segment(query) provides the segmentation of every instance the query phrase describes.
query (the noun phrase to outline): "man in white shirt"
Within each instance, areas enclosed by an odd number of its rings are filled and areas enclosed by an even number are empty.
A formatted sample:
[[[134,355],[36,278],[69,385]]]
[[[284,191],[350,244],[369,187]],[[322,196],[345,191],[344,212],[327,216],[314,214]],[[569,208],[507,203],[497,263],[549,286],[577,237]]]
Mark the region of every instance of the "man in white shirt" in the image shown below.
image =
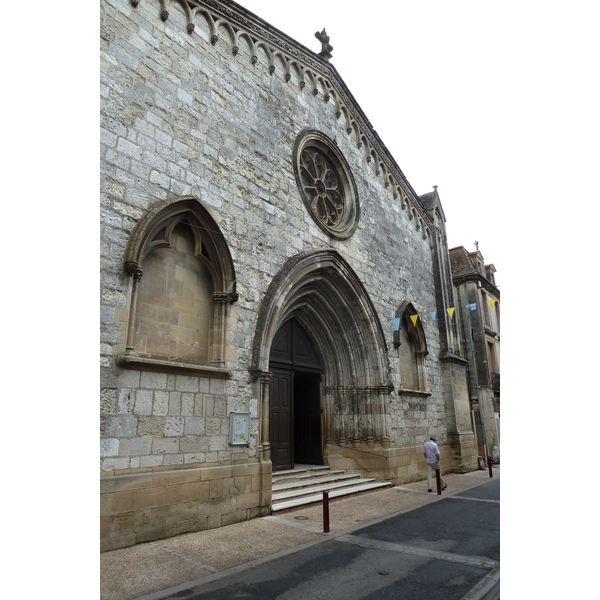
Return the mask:
[[[433,474],[435,470],[440,468],[439,461],[439,448],[436,442],[436,435],[431,435],[429,440],[424,445],[424,457],[425,457],[428,469],[428,492],[432,492],[432,486]],[[443,490],[447,488],[447,484],[445,484],[440,472],[440,479]]]

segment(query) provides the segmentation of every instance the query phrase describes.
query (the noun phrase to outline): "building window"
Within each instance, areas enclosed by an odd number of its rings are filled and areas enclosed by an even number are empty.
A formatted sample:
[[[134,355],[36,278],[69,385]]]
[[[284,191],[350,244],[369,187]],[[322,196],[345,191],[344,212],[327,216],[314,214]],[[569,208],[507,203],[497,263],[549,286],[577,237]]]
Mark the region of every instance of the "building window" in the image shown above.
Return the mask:
[[[485,325],[490,326],[490,321],[489,306],[487,302],[487,297],[486,293],[482,290],[481,291],[482,310],[484,315]]]
[[[494,353],[494,344],[490,342],[487,343],[488,351],[489,369],[490,373],[494,373],[496,370],[495,366]]]
[[[406,389],[419,389],[419,382],[416,350],[413,337],[409,335],[409,330],[412,324],[407,318],[403,318],[401,322],[399,354],[400,366],[400,379],[402,387]]]
[[[357,227],[359,215],[359,205],[356,187],[348,164],[335,144],[326,135],[314,130],[304,130],[298,137],[294,146],[293,163],[297,184],[305,206],[318,226],[334,238],[343,239],[349,238]]]
[[[417,312],[411,303],[405,302],[399,308],[396,313],[400,325],[398,330],[394,331],[394,344],[397,349],[400,366],[400,383],[402,388],[406,390],[413,390],[424,391],[428,388],[425,376],[424,362],[428,352],[423,328]]]
[[[123,367],[170,370],[174,368],[200,370],[207,374],[225,375],[225,351],[228,305],[238,299],[235,290],[235,273],[227,245],[216,223],[205,208],[194,197],[166,201],[155,206],[136,225],[131,234],[126,252],[125,271],[131,278],[132,291],[125,354],[119,356],[116,363]]]

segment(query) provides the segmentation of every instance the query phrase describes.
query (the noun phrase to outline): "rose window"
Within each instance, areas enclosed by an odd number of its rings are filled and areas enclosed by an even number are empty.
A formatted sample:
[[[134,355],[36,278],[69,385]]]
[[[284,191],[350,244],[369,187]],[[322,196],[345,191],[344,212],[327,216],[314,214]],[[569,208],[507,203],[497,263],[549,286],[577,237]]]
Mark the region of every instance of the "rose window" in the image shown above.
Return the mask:
[[[357,225],[359,209],[355,185],[349,168],[344,158],[336,145],[324,135],[315,130],[307,130],[298,137],[294,149],[294,166],[297,182],[305,205],[319,226],[331,236],[340,239],[350,238]]]
[[[309,201],[312,211],[325,226],[336,227],[341,222],[344,208],[343,190],[340,185],[333,166],[329,160],[316,150],[309,149],[302,152],[300,163],[302,184],[306,195]]]

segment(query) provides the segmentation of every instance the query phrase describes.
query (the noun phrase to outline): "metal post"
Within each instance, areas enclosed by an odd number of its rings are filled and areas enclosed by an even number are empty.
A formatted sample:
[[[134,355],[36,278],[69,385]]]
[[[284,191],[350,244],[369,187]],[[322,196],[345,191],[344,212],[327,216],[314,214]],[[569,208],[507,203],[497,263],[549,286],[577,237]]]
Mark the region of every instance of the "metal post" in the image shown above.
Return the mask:
[[[491,456],[488,456],[488,461],[489,477],[491,478],[493,477],[492,470],[492,465],[493,461]]]
[[[442,491],[441,490],[441,484],[440,469],[436,467],[435,471],[437,490],[437,494],[440,495],[441,495]]]
[[[329,491],[323,491],[323,533],[329,533]]]

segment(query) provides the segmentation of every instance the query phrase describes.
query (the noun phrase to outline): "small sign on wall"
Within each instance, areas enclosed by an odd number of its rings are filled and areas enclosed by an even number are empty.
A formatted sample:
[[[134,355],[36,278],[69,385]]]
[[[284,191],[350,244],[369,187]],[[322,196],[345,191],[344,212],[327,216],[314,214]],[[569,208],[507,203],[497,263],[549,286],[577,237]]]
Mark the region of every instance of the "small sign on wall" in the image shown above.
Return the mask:
[[[230,419],[229,445],[242,445],[249,446],[250,413],[242,413],[230,412]]]

